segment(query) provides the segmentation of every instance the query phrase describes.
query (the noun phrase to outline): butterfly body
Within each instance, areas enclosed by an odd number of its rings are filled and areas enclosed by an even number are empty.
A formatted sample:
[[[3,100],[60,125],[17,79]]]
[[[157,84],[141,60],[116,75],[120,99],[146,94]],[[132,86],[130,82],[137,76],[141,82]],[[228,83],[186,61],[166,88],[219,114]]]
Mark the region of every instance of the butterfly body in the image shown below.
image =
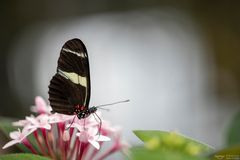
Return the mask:
[[[60,52],[60,56],[58,60],[57,72],[52,78],[50,82],[49,89],[48,94],[49,92],[49,98],[50,104],[52,108],[52,112],[54,112],[71,115],[76,115],[80,119],[88,117],[91,114],[96,112],[97,108],[93,107],[89,108],[90,94],[91,90],[90,85],[90,73],[88,56],[86,48],[82,41],[78,39],[73,39],[66,42],[63,46]]]

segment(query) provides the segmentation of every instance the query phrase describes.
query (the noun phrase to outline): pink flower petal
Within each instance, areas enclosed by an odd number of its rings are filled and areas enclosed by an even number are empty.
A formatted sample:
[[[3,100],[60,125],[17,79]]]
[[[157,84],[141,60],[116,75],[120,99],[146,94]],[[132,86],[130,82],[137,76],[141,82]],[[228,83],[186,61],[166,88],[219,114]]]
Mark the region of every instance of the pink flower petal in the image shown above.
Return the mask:
[[[43,98],[39,96],[38,95],[35,99],[35,103],[38,109],[40,110],[44,110],[46,108],[46,104]]]
[[[24,128],[23,128],[22,133],[19,128],[18,131],[16,131],[10,132],[10,137],[14,140],[9,141],[8,143],[3,146],[3,150],[4,149],[13,145],[17,143],[21,143],[26,137],[34,131],[35,130],[31,130]]]
[[[52,114],[49,116],[49,123],[58,123],[63,122],[72,121],[74,117],[74,114],[73,116],[71,115],[67,115],[56,113]]]
[[[96,135],[94,139],[97,141],[110,141],[112,139],[106,136],[100,135],[101,136]]]
[[[29,135],[36,130],[34,129],[29,129],[26,127],[24,127],[20,136],[19,137],[21,143],[28,135]]]
[[[70,135],[68,131],[65,130],[63,134],[63,141],[68,141],[70,139]]]
[[[10,134],[10,138],[14,139],[18,139],[19,136],[20,138],[21,133],[19,128],[18,131],[16,131],[10,132],[9,136]]]
[[[99,150],[100,148],[100,146],[98,142],[96,141],[88,140],[88,142],[92,144],[95,148]]]
[[[38,95],[35,99],[35,105],[37,106],[33,106],[31,107],[31,111],[41,114],[49,114],[51,109],[50,108],[45,102],[43,98],[39,96]]]
[[[84,126],[77,123],[76,123],[71,124],[73,125],[69,124],[66,126],[67,128],[71,125],[71,127],[73,127],[77,129],[78,129],[79,133],[80,132],[84,131]]]
[[[20,120],[12,123],[14,127],[15,126],[24,126],[28,124],[30,122],[26,120]]]
[[[19,140],[15,140],[15,139],[11,141],[10,141],[3,146],[2,149],[8,148],[9,147],[17,143],[19,143]]]
[[[76,134],[79,138],[80,141],[84,142],[88,142],[89,137],[87,133],[84,131],[83,132],[79,132]]]
[[[27,115],[26,120],[33,124],[37,124],[38,123],[35,117],[31,117],[33,116],[29,117]]]

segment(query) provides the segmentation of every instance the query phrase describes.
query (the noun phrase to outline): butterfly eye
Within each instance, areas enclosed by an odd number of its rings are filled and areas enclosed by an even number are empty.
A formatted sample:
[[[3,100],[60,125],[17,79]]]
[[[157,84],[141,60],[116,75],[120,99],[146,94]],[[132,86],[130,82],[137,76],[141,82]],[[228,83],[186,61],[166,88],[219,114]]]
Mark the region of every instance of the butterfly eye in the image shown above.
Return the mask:
[[[84,106],[81,106],[80,109],[82,112],[84,110]]]

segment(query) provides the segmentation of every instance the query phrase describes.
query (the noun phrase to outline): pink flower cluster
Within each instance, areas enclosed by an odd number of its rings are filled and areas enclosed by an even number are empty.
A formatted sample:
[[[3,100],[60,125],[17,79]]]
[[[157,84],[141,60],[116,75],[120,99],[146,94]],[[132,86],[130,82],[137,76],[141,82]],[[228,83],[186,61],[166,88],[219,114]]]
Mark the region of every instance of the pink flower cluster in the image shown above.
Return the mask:
[[[32,115],[24,119],[13,123],[14,126],[18,126],[22,128],[22,130],[18,129],[18,131],[11,132],[10,136],[12,140],[3,146],[3,150],[4,149],[18,143],[22,143],[26,147],[33,153],[49,157],[55,160],[90,160],[94,159],[98,160],[102,160],[111,154],[117,151],[121,151],[127,147],[126,143],[123,142],[120,137],[120,130],[111,126],[107,121],[103,120],[100,128],[100,124],[91,114],[88,118],[80,120],[73,115],[65,115],[56,113],[52,114],[50,112],[51,108],[45,102],[41,97],[36,97],[35,102],[36,106],[34,106],[30,109],[38,114],[36,117]],[[104,151],[99,152],[100,148],[104,145],[104,142],[112,140],[108,145],[104,146]],[[29,138],[32,134],[35,142],[31,142],[33,141]],[[96,113],[101,117],[99,112]]]

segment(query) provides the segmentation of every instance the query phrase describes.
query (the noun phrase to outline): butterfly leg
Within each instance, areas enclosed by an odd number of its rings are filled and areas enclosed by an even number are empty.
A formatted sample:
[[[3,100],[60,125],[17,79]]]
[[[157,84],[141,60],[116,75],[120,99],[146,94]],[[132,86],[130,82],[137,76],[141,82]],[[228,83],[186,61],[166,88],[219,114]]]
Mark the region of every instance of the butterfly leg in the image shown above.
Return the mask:
[[[96,113],[93,113],[93,115],[96,121],[99,122],[99,128],[97,133],[100,137],[101,127],[102,127],[102,121],[101,118]],[[96,119],[97,116],[98,120]],[[95,116],[96,116],[96,117]],[[99,120],[99,121],[98,121]]]
[[[76,117],[76,115],[75,115],[69,127],[65,128],[65,130],[68,130],[72,125]]]
[[[84,118],[84,130],[86,130],[85,124],[86,122],[86,118]]]

